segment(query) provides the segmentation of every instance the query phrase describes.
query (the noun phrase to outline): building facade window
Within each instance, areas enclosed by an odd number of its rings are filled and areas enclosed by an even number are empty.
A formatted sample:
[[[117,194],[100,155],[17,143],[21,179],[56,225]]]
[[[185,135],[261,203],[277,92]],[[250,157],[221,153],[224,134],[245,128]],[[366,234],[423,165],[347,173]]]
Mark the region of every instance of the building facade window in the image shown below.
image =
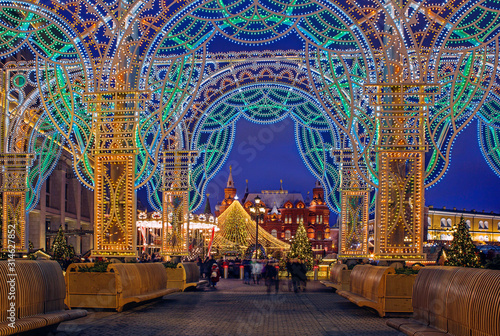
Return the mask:
[[[471,224],[470,220],[466,220],[466,225],[469,230],[471,228]]]
[[[278,230],[274,229],[271,231],[271,235],[276,238],[277,238],[277,231]]]
[[[290,239],[291,237],[291,232],[290,230],[286,230],[285,233],[285,239]]]
[[[447,221],[447,227],[452,227],[452,222],[451,218],[448,218]]]

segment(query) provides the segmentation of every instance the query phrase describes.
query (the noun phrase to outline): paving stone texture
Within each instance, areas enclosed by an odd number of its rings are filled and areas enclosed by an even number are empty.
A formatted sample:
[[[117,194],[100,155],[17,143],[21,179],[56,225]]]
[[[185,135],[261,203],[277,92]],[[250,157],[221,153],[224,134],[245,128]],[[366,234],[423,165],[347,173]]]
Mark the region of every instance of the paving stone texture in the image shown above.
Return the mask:
[[[62,323],[53,334],[58,336],[83,335],[101,336],[114,335],[127,336],[131,335],[228,336],[250,335],[317,336],[358,336],[367,335],[380,336],[403,335],[386,325],[385,320],[370,310],[358,307],[333,292],[316,281],[309,281],[306,291],[297,293],[289,290],[287,280],[282,280],[278,294],[273,291],[268,295],[264,283],[247,285],[236,279],[221,279],[216,289],[204,287],[189,291],[169,295],[160,300],[130,307],[121,313],[110,311],[90,311],[87,317]]]

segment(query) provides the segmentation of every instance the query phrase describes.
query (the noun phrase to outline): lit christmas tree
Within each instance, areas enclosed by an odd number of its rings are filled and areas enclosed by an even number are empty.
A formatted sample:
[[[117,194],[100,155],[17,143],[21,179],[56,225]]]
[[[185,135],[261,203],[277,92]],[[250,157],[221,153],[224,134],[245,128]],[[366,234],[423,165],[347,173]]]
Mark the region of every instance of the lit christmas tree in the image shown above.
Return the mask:
[[[62,226],[60,226],[59,230],[51,248],[53,255],[54,259],[59,261],[63,260],[68,257],[71,258],[74,256],[74,250],[73,246],[67,244],[66,240],[64,237],[64,232]]]
[[[447,257],[447,261],[445,263],[446,266],[477,267],[481,266],[479,257],[477,253],[469,232],[465,221],[463,217],[461,217],[460,222],[457,227],[453,235],[454,236],[452,242],[450,249],[446,253]]]
[[[256,224],[252,217],[248,214],[239,201],[234,201],[218,218],[218,226],[220,230],[215,233],[213,246],[219,246],[223,249],[233,249],[235,245],[244,252],[250,247],[255,246]],[[260,227],[258,240],[260,245],[266,247],[266,250],[273,251],[279,249],[288,250],[289,244],[285,243],[274,237],[264,229]]]
[[[313,265],[313,256],[312,247],[303,224],[301,223],[298,228],[294,239],[291,244],[291,249],[288,255],[289,258],[297,258],[303,260],[305,264],[308,269],[312,269]]]

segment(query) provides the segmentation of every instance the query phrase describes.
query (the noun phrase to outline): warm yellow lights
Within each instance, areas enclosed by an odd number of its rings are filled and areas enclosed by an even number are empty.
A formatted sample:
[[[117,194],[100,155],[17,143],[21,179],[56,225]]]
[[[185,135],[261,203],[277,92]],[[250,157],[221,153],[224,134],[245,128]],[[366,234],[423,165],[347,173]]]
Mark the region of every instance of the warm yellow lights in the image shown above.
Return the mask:
[[[180,149],[173,149],[175,150],[165,151],[162,156],[163,192],[163,225],[161,254],[175,256],[186,255],[190,252],[187,249],[187,242],[189,238],[190,222],[191,218],[189,212],[189,196],[191,167],[198,155],[198,151],[188,151]],[[176,142],[176,146],[180,145]]]
[[[359,161],[357,167],[356,166],[353,150],[346,144],[346,137],[341,136],[341,148],[332,150],[332,154],[341,168],[340,174],[341,178],[341,222],[340,239],[339,258],[363,258],[367,256],[368,252],[368,222],[369,200],[369,189],[362,176],[366,176],[366,163]]]
[[[426,149],[424,127],[424,119],[426,108],[434,103],[434,96],[438,90],[436,86],[424,84],[402,83],[366,85],[365,90],[369,97],[372,105],[377,111],[376,118],[379,136],[377,147],[380,175],[376,215],[375,236],[375,259],[412,259],[417,260],[424,259],[422,241],[423,200],[424,189],[423,182],[424,156]]]
[[[137,120],[137,114],[147,97],[145,93],[133,91],[110,91],[106,92],[89,93],[85,96],[89,111],[93,111],[94,121],[93,131],[96,139],[95,151],[95,190],[94,194],[95,208],[95,225],[94,248],[91,256],[108,256],[112,255],[129,257],[137,255],[136,249],[135,210],[135,177],[137,148],[135,142],[135,132]]]
[[[17,253],[28,253],[28,247],[26,233],[26,200],[27,178],[27,169],[32,163],[34,156],[28,153],[4,153],[0,155],[0,162],[2,165],[2,171],[3,175],[2,182],[1,191],[3,195],[2,204],[2,251],[12,253],[13,250]]]

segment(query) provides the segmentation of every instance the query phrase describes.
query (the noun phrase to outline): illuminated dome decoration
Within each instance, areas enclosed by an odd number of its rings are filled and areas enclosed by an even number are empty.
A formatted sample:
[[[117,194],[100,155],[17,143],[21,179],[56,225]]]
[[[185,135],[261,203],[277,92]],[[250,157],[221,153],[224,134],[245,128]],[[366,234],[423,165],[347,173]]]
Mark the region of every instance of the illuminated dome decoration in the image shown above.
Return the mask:
[[[342,212],[341,164],[330,152],[349,147],[349,164],[362,184],[352,180],[351,185],[363,186],[368,210],[381,212],[378,239],[385,247],[375,252],[387,256],[421,256],[421,217],[424,190],[443,178],[449,166],[452,146],[459,133],[476,117],[479,121],[478,136],[482,154],[495,172],[500,175],[500,78],[498,74],[500,7],[497,1],[401,1],[293,0],[186,1],[0,0],[0,54],[5,75],[2,90],[3,117],[0,159],[5,167],[4,223],[15,222],[20,251],[26,251],[25,212],[37,206],[41,186],[57,165],[63,150],[71,154],[74,173],[84,186],[96,192],[95,255],[135,256],[135,216],[134,191],[146,187],[152,208],[166,213],[166,187],[175,198],[183,192],[185,204],[176,208],[178,219],[201,205],[207,183],[216,175],[232,147],[237,119],[242,117],[257,123],[273,123],[288,117],[294,121],[297,146],[305,164],[325,189],[325,201],[333,211]],[[190,162],[173,169],[163,162],[167,151],[189,153]],[[165,186],[164,175],[171,170],[182,183]],[[294,41],[287,50],[283,50],[283,41]],[[375,205],[375,191],[383,195]]]

